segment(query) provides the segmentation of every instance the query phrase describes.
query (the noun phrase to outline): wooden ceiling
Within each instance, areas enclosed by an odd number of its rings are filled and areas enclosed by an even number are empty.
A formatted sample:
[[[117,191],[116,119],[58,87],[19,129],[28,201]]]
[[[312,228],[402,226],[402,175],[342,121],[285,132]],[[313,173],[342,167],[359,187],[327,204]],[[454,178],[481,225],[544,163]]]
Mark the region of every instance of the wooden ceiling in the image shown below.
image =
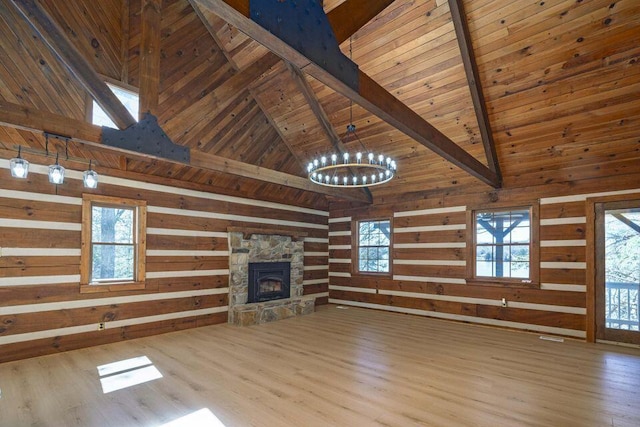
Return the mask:
[[[351,45],[353,60],[362,71],[479,162],[488,165],[470,86],[455,28],[449,3],[461,5],[466,22],[491,132],[504,187],[517,187],[639,172],[640,133],[640,3],[634,0],[557,0],[505,2],[501,0],[429,0],[376,2],[386,7],[339,46],[347,56]],[[339,148],[382,152],[398,159],[399,175],[389,184],[369,188],[374,201],[398,200],[410,193],[424,196],[442,190],[484,191],[492,188],[355,103],[352,117],[360,140],[340,140],[350,120],[350,99],[280,59],[213,12],[205,0],[161,1],[159,33],[159,79],[155,112],[161,126],[175,143],[191,148],[192,153],[206,153],[194,167],[115,152],[92,145],[74,147],[77,155],[96,159],[102,168],[178,179],[223,192],[285,200],[307,206],[326,206],[327,195],[268,181],[269,175],[256,176],[250,165],[304,178],[308,160]],[[15,8],[11,0],[0,0],[0,122],[0,142],[4,157],[11,157],[14,144],[43,147],[43,136],[26,125],[19,126],[7,111],[22,105],[30,111],[68,119],[66,126],[86,119],[87,89],[67,70]],[[93,69],[102,76],[138,88],[147,66],[141,59],[143,5],[151,0],[62,1],[38,0]],[[249,165],[243,177],[202,166],[205,159],[229,159]],[[351,7],[356,22],[363,0],[324,0],[325,12]],[[344,194],[361,199],[368,197],[357,190],[343,190]]]

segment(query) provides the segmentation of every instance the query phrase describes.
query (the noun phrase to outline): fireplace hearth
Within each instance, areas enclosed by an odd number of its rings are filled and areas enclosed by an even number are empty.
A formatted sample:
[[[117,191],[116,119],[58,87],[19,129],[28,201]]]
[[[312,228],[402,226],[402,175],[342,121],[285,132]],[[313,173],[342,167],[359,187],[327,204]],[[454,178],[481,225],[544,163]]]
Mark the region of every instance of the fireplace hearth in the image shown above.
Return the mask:
[[[290,278],[291,262],[255,262],[249,264],[248,303],[253,303],[288,298],[290,297]]]

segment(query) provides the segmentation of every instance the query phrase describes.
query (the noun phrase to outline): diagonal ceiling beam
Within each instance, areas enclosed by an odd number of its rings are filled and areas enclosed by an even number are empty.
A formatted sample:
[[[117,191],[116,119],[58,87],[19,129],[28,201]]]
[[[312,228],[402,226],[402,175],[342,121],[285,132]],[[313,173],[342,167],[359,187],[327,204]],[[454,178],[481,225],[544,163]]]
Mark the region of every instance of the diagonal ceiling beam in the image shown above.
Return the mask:
[[[480,79],[465,12],[462,0],[448,0],[449,5],[466,74],[477,120],[481,135],[489,168],[496,173],[499,180],[502,180],[500,168],[492,132]]]
[[[249,18],[249,0],[194,0],[203,7],[217,14],[255,40],[267,47],[274,53],[311,75],[334,90],[357,103],[370,112],[403,132],[434,152],[483,182],[497,188],[502,184],[497,174],[461,148],[359,69],[357,74],[358,90],[345,83],[262,27]]]
[[[148,112],[156,116],[158,115],[160,73],[161,10],[162,0],[142,0],[141,18],[142,22],[141,29],[140,58],[139,57],[140,67],[139,110],[140,119],[143,118],[144,113]]]
[[[329,12],[327,16],[339,44],[346,40],[379,14],[387,7],[395,1],[393,0],[347,0]]]
[[[92,96],[105,112],[120,129],[124,129],[135,123],[135,120],[96,72],[91,65],[82,55],[69,39],[61,28],[43,8],[37,0],[9,0],[59,60],[65,65],[70,72]]]
[[[127,157],[144,160],[151,159],[181,166],[185,166],[181,162],[101,144],[102,128],[91,124],[52,113],[0,100],[0,125],[41,133],[48,132],[68,137],[89,147],[95,147],[127,155]],[[190,166],[207,171],[220,172],[251,179],[332,196],[337,198],[369,203],[363,193],[356,191],[352,191],[315,185],[305,178],[284,173],[198,151],[192,149]]]

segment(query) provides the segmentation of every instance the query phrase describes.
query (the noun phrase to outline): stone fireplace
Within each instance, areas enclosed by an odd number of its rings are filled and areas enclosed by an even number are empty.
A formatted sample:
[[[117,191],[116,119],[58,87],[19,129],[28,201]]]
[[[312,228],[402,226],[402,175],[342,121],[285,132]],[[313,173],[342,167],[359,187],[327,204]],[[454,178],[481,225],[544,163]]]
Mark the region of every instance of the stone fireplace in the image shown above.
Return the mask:
[[[314,312],[315,297],[303,296],[304,244],[303,239],[305,233],[288,233],[284,231],[229,227],[228,232],[230,273],[229,284],[229,323],[242,326],[264,323]]]

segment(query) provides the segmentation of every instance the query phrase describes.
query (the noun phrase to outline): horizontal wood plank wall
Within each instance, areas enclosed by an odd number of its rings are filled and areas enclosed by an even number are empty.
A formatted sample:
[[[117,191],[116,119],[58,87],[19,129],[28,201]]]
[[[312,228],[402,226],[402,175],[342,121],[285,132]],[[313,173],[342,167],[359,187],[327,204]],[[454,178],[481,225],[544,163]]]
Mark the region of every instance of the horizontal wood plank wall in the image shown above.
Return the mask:
[[[506,190],[501,198],[499,191],[492,194],[460,195],[404,203],[361,208],[332,204],[329,222],[329,302],[339,304],[398,312],[582,338],[586,337],[586,246],[585,233],[586,223],[585,200],[590,197],[627,193],[640,193],[640,188],[611,191],[596,189],[591,185],[588,192],[568,194],[563,196],[543,197],[543,187],[534,187],[515,196]],[[540,285],[538,289],[475,285],[467,284],[465,279],[467,258],[466,244],[468,232],[465,219],[467,208],[479,206],[492,207],[488,199],[500,199],[500,206],[519,206],[523,200],[538,200],[540,205]],[[384,277],[358,274],[351,267],[351,219],[379,218],[381,212],[393,218],[392,275]],[[502,307],[502,298],[507,299],[507,307]],[[449,207],[444,200],[453,202]]]
[[[28,180],[12,179],[8,170],[9,160],[0,159],[0,328],[0,362],[210,324],[227,322],[229,269],[227,226],[277,228],[306,232],[304,260],[304,295],[316,295],[319,304],[328,302],[328,212],[319,210],[173,187],[168,179],[163,185],[101,175],[98,189],[88,191],[105,195],[146,200],[148,205],[146,267],[146,289],[142,291],[127,291],[81,294],[79,289],[81,213],[82,193],[81,172],[68,170],[65,183],[57,188],[48,182],[45,166],[31,164]],[[100,332],[97,325],[106,322],[106,329]]]

